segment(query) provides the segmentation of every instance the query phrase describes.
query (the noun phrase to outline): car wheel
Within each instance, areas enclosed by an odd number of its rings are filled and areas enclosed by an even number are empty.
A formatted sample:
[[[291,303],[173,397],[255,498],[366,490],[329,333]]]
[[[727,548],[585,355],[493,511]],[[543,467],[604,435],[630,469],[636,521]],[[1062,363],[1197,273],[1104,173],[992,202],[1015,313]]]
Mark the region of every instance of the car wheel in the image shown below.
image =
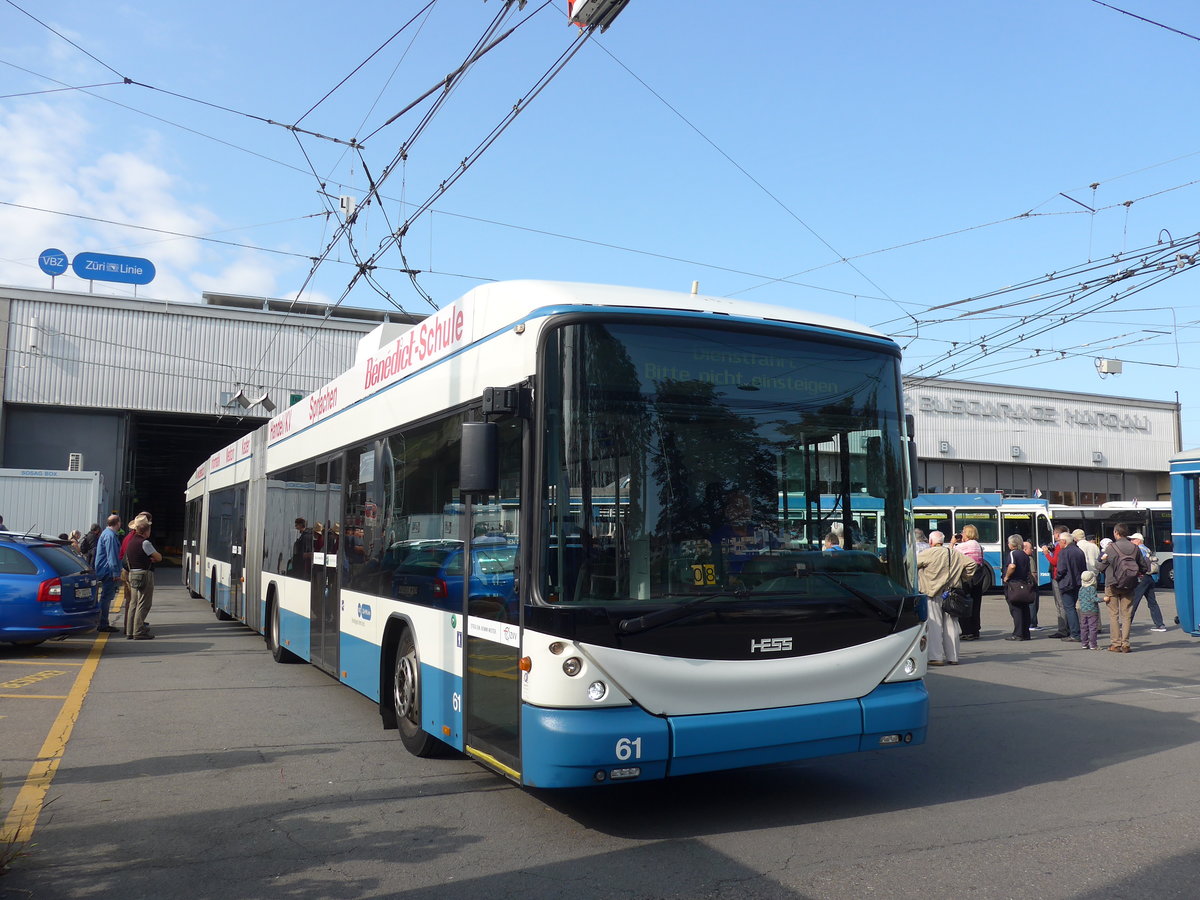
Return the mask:
[[[398,729],[402,741],[406,749],[415,756],[424,757],[434,756],[441,742],[421,728],[420,695],[420,666],[415,643],[411,629],[405,628],[399,637],[396,650],[392,684],[393,699]]]

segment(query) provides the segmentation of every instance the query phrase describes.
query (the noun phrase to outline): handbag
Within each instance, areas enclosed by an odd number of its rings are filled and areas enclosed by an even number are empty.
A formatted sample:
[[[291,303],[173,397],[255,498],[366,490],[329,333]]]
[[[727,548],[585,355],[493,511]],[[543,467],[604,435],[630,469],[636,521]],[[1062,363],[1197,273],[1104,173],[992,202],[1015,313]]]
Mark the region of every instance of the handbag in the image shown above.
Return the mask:
[[[942,610],[948,615],[954,618],[959,618],[969,616],[973,605],[972,597],[959,588],[951,588],[943,592],[941,599]]]
[[[943,591],[940,599],[942,611],[953,618],[959,618],[969,616],[973,607],[973,598],[960,587],[956,586]],[[949,548],[946,548],[948,554],[955,552]]]
[[[1031,605],[1037,598],[1037,590],[1035,585],[1027,576],[1026,579],[1019,581],[1014,578],[1005,582],[1004,591],[1006,599],[1010,604],[1018,606]],[[1010,551],[1014,553],[1019,551]]]

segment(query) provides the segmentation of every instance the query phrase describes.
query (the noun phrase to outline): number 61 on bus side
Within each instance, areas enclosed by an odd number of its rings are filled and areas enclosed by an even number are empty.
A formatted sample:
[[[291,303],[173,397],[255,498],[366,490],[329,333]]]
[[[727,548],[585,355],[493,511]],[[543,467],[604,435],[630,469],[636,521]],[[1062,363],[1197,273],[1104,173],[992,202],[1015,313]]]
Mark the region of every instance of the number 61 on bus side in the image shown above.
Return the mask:
[[[617,741],[615,747],[615,756],[618,761],[627,761],[631,759],[640,759],[642,754],[642,737],[634,738],[622,738]]]

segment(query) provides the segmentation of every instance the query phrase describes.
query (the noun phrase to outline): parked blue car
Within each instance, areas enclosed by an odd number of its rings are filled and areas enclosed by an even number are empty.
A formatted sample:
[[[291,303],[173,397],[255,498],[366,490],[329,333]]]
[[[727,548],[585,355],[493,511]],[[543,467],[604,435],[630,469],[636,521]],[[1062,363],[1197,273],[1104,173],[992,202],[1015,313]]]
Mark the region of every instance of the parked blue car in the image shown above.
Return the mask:
[[[53,540],[10,533],[0,533],[0,642],[32,646],[57,637],[94,632],[99,624],[98,579],[84,558]]]
[[[395,549],[403,551],[392,574],[392,595],[397,599],[415,602],[451,611],[461,610],[464,573],[463,543],[459,541],[416,541],[404,543]],[[515,572],[517,545],[499,541],[473,544],[471,549],[472,569],[468,584],[469,611],[471,615],[501,619],[515,602]]]

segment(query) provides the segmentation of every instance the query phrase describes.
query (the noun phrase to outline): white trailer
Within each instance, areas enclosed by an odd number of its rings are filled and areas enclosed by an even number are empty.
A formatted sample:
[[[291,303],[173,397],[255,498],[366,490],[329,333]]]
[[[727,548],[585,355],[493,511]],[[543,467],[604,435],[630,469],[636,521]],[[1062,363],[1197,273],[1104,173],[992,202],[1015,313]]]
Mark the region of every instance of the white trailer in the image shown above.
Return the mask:
[[[102,473],[95,471],[74,471],[19,469],[0,469],[0,514],[8,531],[56,536],[77,529],[85,533],[93,523],[103,523],[101,504],[105,500]]]

